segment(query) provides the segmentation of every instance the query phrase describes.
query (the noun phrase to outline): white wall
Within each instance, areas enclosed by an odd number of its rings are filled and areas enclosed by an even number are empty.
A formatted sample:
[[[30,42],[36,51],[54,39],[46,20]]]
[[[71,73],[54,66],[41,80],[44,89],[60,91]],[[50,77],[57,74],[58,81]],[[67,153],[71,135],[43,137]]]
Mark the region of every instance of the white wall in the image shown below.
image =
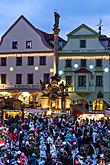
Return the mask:
[[[33,30],[31,26],[24,21],[24,19],[20,19],[20,20],[7,34],[3,39],[3,40],[0,46],[0,52],[21,52],[26,51],[24,52],[39,51],[51,51],[51,49],[44,45],[43,40],[42,40],[40,35],[34,30]],[[26,49],[26,41],[30,40],[28,41],[32,40],[32,49]],[[12,41],[18,41],[18,49],[12,49]]]

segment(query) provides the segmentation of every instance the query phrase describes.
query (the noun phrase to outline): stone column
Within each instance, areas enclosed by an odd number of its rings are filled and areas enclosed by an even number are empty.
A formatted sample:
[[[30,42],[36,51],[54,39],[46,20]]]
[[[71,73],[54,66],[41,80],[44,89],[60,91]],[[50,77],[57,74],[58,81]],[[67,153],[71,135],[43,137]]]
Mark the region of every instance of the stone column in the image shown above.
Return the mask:
[[[59,19],[60,15],[58,13],[54,12],[54,16],[55,22],[53,30],[54,32],[54,75],[57,75],[58,77],[58,35],[60,31],[59,27],[58,29],[59,25]]]

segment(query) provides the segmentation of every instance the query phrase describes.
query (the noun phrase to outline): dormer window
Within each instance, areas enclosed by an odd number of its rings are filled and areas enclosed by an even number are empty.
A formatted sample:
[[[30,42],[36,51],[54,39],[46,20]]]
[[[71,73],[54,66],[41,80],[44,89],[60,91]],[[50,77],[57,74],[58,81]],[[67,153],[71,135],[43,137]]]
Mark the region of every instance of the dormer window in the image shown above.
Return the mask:
[[[86,40],[80,40],[80,48],[86,48]]]
[[[18,41],[13,41],[12,44],[12,49],[17,49],[18,47]]]
[[[26,41],[26,47],[27,49],[31,49],[32,47],[32,41]]]

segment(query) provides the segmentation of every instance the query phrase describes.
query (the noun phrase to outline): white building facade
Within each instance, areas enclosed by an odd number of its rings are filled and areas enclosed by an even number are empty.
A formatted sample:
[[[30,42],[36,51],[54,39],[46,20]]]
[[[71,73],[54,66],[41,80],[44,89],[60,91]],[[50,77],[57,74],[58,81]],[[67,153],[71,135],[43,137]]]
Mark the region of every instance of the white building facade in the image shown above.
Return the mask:
[[[81,103],[85,104],[88,110],[90,106],[91,107],[95,110],[103,110],[107,108],[110,104],[110,56],[109,43],[109,39],[105,36],[99,36],[99,34],[95,31],[83,23],[82,25],[77,28],[71,32],[67,35],[68,38],[67,43],[63,49],[59,52],[59,69],[61,74],[62,72],[61,76],[65,83],[69,85],[69,92],[71,96],[71,98],[75,104],[81,104]]]
[[[16,97],[28,104],[30,100],[35,102],[38,101],[37,98],[38,94],[41,94],[41,88],[40,81],[46,82],[50,82],[50,79],[53,74],[53,44],[54,38],[53,34],[49,34],[38,29],[33,26],[24,16],[20,16],[16,21],[1,38],[0,47],[0,96],[8,97]],[[62,44],[62,40],[59,36],[59,45],[61,48]]]

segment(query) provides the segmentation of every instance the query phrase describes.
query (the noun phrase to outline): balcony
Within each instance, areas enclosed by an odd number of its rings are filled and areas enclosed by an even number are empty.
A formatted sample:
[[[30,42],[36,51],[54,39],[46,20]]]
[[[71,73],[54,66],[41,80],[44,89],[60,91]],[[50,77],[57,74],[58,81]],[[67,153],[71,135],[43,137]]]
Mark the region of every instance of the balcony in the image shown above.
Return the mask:
[[[93,92],[93,91],[92,87],[86,86],[76,86],[75,91],[77,93],[89,93]]]
[[[96,92],[103,91],[103,85],[101,86],[95,86],[95,90]]]
[[[4,85],[0,85],[0,92],[6,91],[9,92],[16,92],[21,91],[22,92],[27,91],[29,92],[34,91],[32,92],[37,91],[42,91],[41,85],[20,85],[10,86]]]
[[[64,72],[72,72],[72,70],[73,72],[72,67],[66,67],[65,65]]]

